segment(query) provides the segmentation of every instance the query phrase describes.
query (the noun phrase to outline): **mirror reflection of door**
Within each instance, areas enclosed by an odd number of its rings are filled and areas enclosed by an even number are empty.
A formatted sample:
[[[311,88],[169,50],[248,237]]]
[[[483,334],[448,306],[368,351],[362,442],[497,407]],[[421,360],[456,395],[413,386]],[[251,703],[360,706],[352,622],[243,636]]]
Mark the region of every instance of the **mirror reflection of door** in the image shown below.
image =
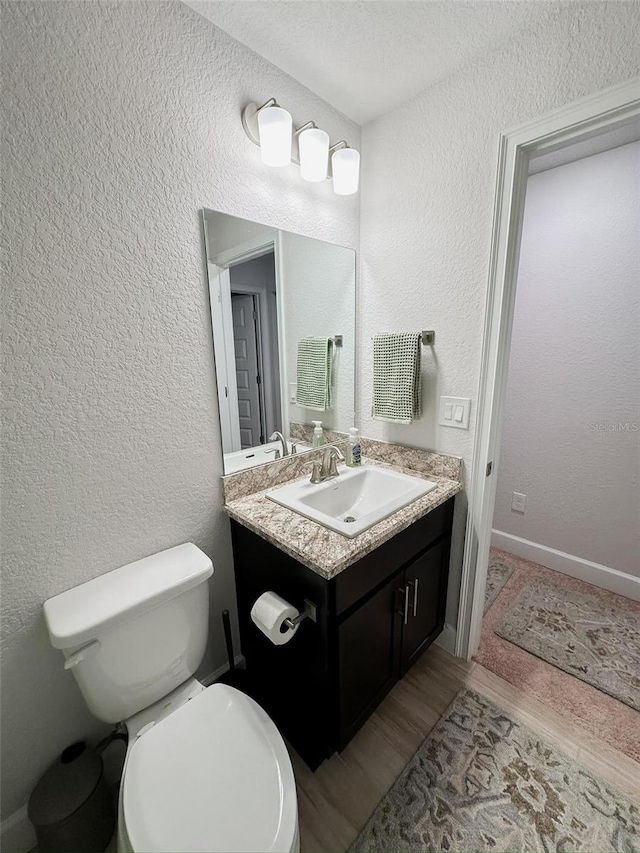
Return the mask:
[[[239,419],[241,445],[242,449],[264,443],[263,412],[260,389],[261,377],[261,369],[258,346],[257,309],[257,299],[255,295],[232,292],[232,308]]]
[[[229,268],[240,437],[240,449],[253,448],[265,443],[273,432],[282,429],[278,316],[275,256],[272,246],[259,255],[233,262]]]

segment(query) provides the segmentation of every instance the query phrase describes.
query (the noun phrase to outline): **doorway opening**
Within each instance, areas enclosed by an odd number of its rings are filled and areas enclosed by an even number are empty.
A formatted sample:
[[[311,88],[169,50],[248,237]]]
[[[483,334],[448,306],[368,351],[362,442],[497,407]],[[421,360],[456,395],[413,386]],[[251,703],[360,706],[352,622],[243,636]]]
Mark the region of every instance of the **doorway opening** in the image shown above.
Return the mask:
[[[278,457],[277,443],[271,448],[269,438],[276,432],[281,432],[284,421],[282,389],[284,384],[281,354],[284,325],[282,314],[282,279],[279,269],[278,240],[269,238],[251,240],[227,249],[208,260],[208,273],[223,454],[230,472],[253,465],[260,448],[265,462]]]
[[[628,724],[631,714],[640,711],[640,601],[640,530],[637,523],[640,504],[640,337],[640,244],[637,237],[640,218],[640,122],[628,126],[619,146],[619,136],[609,135],[591,141],[591,146],[568,147],[550,160],[531,160],[527,186],[499,460],[481,639],[475,660],[515,686],[618,747],[636,760],[640,759],[640,733]]]
[[[238,412],[240,449],[251,448],[264,443],[275,431],[282,431],[281,394],[279,378],[279,356],[275,258],[272,250],[258,256],[232,264],[229,267]]]
[[[630,126],[640,121],[640,80],[636,78],[560,108],[500,136],[485,326],[472,469],[468,492],[469,503],[455,649],[457,656],[471,659],[479,648],[495,500],[500,446],[513,322],[517,277],[529,164],[534,157],[551,155],[578,143],[584,143],[609,133],[625,133]]]

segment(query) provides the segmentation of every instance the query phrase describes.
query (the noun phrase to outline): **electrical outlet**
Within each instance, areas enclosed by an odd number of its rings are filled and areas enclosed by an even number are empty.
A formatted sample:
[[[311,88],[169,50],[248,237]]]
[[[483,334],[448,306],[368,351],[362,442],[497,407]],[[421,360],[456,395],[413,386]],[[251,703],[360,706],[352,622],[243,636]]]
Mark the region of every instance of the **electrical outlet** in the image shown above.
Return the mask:
[[[289,383],[289,404],[297,404],[297,383]]]
[[[520,513],[524,514],[526,509],[526,495],[518,492],[513,492],[512,497],[512,504],[511,506],[512,510]]]

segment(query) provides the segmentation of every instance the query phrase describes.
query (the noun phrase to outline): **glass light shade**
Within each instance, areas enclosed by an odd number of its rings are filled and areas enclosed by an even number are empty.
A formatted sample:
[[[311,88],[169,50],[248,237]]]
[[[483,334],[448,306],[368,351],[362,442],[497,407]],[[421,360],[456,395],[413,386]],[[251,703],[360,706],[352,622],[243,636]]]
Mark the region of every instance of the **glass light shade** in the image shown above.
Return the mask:
[[[343,148],[335,151],[332,156],[333,189],[336,194],[343,195],[349,195],[357,192],[359,184],[360,155],[358,151],[350,148]]]
[[[310,128],[299,134],[299,154],[301,174],[303,179],[312,182],[319,182],[325,180],[327,176],[328,167],[329,135],[323,130],[316,128]]]
[[[288,165],[291,161],[292,131],[292,118],[289,112],[279,107],[266,107],[258,113],[258,122],[261,154],[262,160],[267,165],[279,167]]]

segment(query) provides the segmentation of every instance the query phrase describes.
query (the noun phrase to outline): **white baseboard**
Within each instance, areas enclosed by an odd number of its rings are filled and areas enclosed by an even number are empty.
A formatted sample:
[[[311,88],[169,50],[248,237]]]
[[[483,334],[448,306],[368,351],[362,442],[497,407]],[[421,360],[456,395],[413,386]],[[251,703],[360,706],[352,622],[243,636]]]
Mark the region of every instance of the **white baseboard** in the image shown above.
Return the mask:
[[[611,568],[530,541],[504,532],[492,529],[491,546],[506,551],[522,558],[634,600],[640,601],[640,579]]]
[[[27,814],[27,808],[25,805],[0,823],[0,849],[9,853],[27,853],[35,847],[37,843],[35,832],[33,826],[29,820]]]
[[[435,644],[439,646],[451,654],[455,656],[455,649],[457,632],[455,628],[446,622],[443,629],[443,631],[435,641]]]

